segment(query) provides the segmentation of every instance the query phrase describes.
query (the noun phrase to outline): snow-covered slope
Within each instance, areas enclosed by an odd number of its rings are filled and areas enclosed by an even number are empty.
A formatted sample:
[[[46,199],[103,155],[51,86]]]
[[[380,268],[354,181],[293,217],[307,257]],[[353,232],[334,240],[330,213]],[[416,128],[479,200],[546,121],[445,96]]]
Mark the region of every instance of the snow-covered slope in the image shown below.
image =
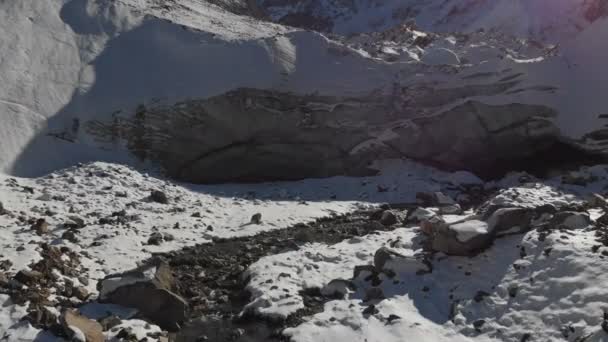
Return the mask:
[[[160,167],[171,176],[195,182],[235,180],[287,179],[345,174],[369,174],[368,164],[379,157],[411,157],[450,168],[480,170],[542,151],[558,142],[578,145],[593,151],[603,151],[605,133],[601,128],[608,101],[601,91],[607,76],[603,65],[607,22],[601,4],[587,1],[538,1],[362,2],[340,2],[350,13],[337,15],[336,33],[363,32],[347,38],[292,28],[227,11],[247,6],[253,11],[267,11],[277,20],[283,11],[297,11],[313,6],[302,1],[302,8],[278,2],[217,2],[220,6],[199,0],[159,1],[79,1],[53,0],[44,2],[1,2],[0,9],[4,31],[0,43],[0,106],[1,128],[0,165],[4,171],[23,176],[37,175],[82,161],[102,160]],[[525,39],[546,34],[557,37],[560,45],[544,45]],[[337,6],[334,2],[315,2],[323,13]],[[421,29],[406,23],[415,18]],[[383,25],[367,25],[378,18]],[[451,30],[463,30],[467,34],[451,34]],[[346,29],[356,23],[366,27]]]

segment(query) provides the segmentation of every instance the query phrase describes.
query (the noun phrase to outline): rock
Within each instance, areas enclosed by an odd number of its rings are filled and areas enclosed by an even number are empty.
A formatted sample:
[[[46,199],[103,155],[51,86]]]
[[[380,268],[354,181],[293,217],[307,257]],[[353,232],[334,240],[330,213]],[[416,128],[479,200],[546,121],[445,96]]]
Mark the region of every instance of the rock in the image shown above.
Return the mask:
[[[75,231],[70,230],[65,232],[64,232],[61,237],[63,239],[69,241],[73,243],[77,243],[78,241],[78,240],[74,232]]]
[[[75,310],[68,309],[63,314],[61,318],[61,322],[65,332],[72,340],[91,342],[104,342],[105,338],[103,334],[102,326],[97,322],[81,315]]]
[[[501,208],[493,212],[487,221],[489,231],[498,235],[506,233],[518,233],[527,231],[530,227],[532,220],[536,214],[534,210],[525,208]]]
[[[365,316],[374,315],[379,313],[379,310],[372,304],[365,308],[362,313]]]
[[[116,326],[121,324],[122,320],[118,316],[114,315],[110,315],[108,316],[103,318],[99,320],[99,322],[102,327],[103,331],[107,331]]]
[[[48,224],[44,218],[39,218],[31,227],[31,229],[35,231],[37,235],[42,235],[48,233],[49,229],[49,225]]]
[[[100,291],[100,301],[138,309],[140,313],[162,328],[171,331],[178,330],[180,325],[186,318],[187,302],[172,291],[177,287],[170,268],[166,263],[160,263],[157,267],[149,266],[124,273],[107,277],[99,282],[98,287]]]
[[[350,292],[354,291],[356,288],[354,284],[350,281],[341,279],[335,279],[331,281],[321,289],[321,294],[324,296],[333,298],[342,299]]]
[[[366,290],[365,295],[364,301],[367,302],[369,301],[382,300],[386,298],[382,289],[383,288],[377,287],[371,287]]]
[[[77,287],[74,287],[73,290],[73,295],[78,299],[83,301],[87,300],[90,295],[86,288],[81,286]]]
[[[397,217],[393,212],[389,210],[385,210],[382,214],[379,222],[385,226],[390,226],[396,224],[398,221]]]
[[[576,185],[584,186],[597,180],[598,179],[594,176],[588,173],[577,171],[572,171],[562,176],[562,183]]]
[[[252,216],[250,222],[252,224],[261,224],[262,218],[262,217],[261,213],[257,213],[253,215]]]
[[[162,234],[158,232],[153,232],[155,233],[152,233],[147,242],[147,244],[152,245],[161,245],[164,240],[163,234]]]
[[[588,207],[593,208],[597,208],[608,209],[608,201],[602,196],[596,193],[593,193],[589,198],[586,203]],[[1,214],[1,209],[0,212]]]
[[[433,216],[428,219],[424,219],[420,224],[420,228],[422,232],[428,235],[432,235],[437,230],[441,229],[447,225],[445,221],[441,217],[437,216]]]
[[[31,285],[38,282],[45,277],[44,276],[41,272],[40,272],[32,270],[20,270],[14,277],[14,279],[25,285]]]
[[[69,221],[64,222],[63,226],[66,228],[71,229],[80,229],[86,226],[85,221],[81,218],[77,216],[70,216],[68,217]]]
[[[0,200],[0,216],[4,215],[8,213],[8,210],[5,209],[3,204]]]
[[[416,223],[431,219],[433,217],[438,216],[435,212],[428,209],[419,207],[410,213],[407,218],[408,222]]]
[[[34,308],[30,307],[28,314],[25,318],[28,322],[30,322],[33,326],[46,328],[47,327],[51,327],[58,323],[58,318],[55,313],[44,306],[40,305],[35,305]]]
[[[9,279],[7,275],[2,272],[0,272],[0,287],[7,287],[9,284]]]
[[[169,202],[167,195],[163,192],[158,190],[153,190],[150,195],[150,199],[154,202],[162,204],[168,204]]]
[[[456,204],[441,206],[439,208],[439,213],[443,215],[459,215],[463,213],[462,209],[460,205],[456,203]]]
[[[386,247],[382,247],[377,250],[374,256],[374,268],[379,272],[402,273],[410,273],[429,272],[431,269],[429,265],[413,256],[406,256],[399,253]]]
[[[445,207],[457,205],[457,204],[453,199],[446,195],[441,192],[417,192],[416,195],[416,199],[419,204],[425,207]],[[455,209],[456,207],[451,208]]]
[[[463,222],[446,225],[440,225],[432,231],[431,240],[431,247],[433,250],[445,253],[449,255],[457,255],[466,256],[471,255],[488,247],[491,243],[493,239],[493,234],[489,231],[487,223],[477,220],[469,220]]]
[[[557,228],[574,229],[580,229],[585,228],[592,224],[589,214],[581,212],[564,211],[556,213],[551,220],[551,224]]]

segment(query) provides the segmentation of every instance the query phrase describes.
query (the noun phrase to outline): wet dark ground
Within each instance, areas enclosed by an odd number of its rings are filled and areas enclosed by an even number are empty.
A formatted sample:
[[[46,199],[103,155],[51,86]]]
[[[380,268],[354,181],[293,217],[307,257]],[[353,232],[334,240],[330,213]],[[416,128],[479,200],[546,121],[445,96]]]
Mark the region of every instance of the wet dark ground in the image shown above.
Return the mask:
[[[211,243],[188,247],[183,250],[155,256],[166,260],[170,265],[178,282],[178,294],[188,301],[190,308],[189,316],[191,320],[184,325],[180,331],[172,336],[175,341],[284,341],[288,340],[280,332],[285,328],[299,325],[305,318],[321,311],[324,303],[330,299],[322,296],[319,289],[308,289],[302,294],[306,307],[284,320],[272,320],[247,313],[241,315],[243,308],[249,301],[250,294],[245,290],[248,279],[243,278],[243,273],[249,266],[263,257],[299,249],[304,243],[320,243],[331,245],[356,236],[362,236],[381,231],[390,231],[402,225],[385,226],[378,221],[378,211],[361,211],[350,214],[320,219],[307,224],[299,224],[289,228],[260,233],[254,236],[215,240]],[[404,209],[413,205],[404,204],[397,207]]]

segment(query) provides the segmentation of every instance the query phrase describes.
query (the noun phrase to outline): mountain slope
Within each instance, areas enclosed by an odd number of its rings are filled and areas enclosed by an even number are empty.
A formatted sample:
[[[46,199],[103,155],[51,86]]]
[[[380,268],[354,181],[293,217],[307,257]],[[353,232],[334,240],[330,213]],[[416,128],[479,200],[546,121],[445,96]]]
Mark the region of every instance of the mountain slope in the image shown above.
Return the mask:
[[[605,49],[593,43],[603,41],[608,22],[598,15],[590,26],[575,25],[582,31],[562,40],[559,46],[541,44],[504,34],[501,22],[516,22],[508,32],[520,34],[546,31],[561,36],[562,30],[571,31],[568,25],[552,31],[550,23],[560,15],[547,16],[539,27],[518,13],[534,13],[541,2],[522,2],[506,11],[507,2],[452,2],[448,4],[407,2],[417,9],[405,13],[418,13],[381,21],[387,29],[344,37],[291,28],[227,11],[220,6],[239,12],[244,3],[183,0],[169,2],[145,1],[51,1],[43,3],[2,2],[0,9],[5,27],[0,72],[7,81],[0,88],[3,142],[0,164],[5,171],[29,177],[87,160],[104,160],[156,167],[174,177],[195,182],[214,182],[230,180],[292,179],[343,174],[369,174],[368,164],[381,157],[411,157],[447,168],[492,173],[495,166],[535,155],[564,142],[588,152],[603,152],[605,134],[601,127],[607,102],[601,91],[606,76],[600,56]],[[588,2],[556,2],[551,4],[553,11],[590,23],[584,15]],[[424,32],[409,24],[398,24],[413,18],[438,32],[448,28],[472,32],[461,34]],[[396,3],[389,3],[358,12],[386,17]],[[496,24],[486,33],[463,27],[458,22],[486,26],[483,20]],[[431,22],[423,18],[447,11],[449,23]],[[261,11],[283,7],[262,2],[248,7]],[[321,2],[320,11],[335,5],[331,2]],[[352,15],[352,23],[368,22]]]

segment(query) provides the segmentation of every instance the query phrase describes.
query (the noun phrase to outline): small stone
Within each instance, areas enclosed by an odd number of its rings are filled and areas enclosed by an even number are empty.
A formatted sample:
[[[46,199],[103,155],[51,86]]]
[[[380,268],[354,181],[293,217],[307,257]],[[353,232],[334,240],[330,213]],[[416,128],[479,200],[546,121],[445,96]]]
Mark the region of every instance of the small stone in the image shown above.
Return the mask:
[[[154,202],[162,204],[168,204],[169,202],[167,195],[163,192],[158,190],[153,190],[150,195],[150,199]]]
[[[250,223],[255,224],[261,224],[262,218],[262,217],[261,213],[255,213],[251,218]]]
[[[380,313],[379,312],[379,310],[372,304],[373,305],[369,305],[366,309],[364,309],[362,313],[364,316],[368,316],[376,314]]]
[[[78,241],[78,240],[74,232],[75,231],[70,230],[65,232],[64,232],[61,237],[63,239],[69,241],[73,243],[77,243]]]
[[[75,287],[73,290],[73,295],[78,299],[82,301],[83,301],[87,300],[90,294],[89,293],[85,287],[79,286],[80,287]]]
[[[37,235],[42,235],[48,233],[49,229],[49,225],[48,224],[44,218],[39,218],[31,227],[31,229],[35,231]]]
[[[152,233],[147,242],[150,245],[161,245],[164,240],[163,234],[156,232],[154,233]]]
[[[479,319],[473,322],[474,329],[475,328],[478,332],[482,328],[485,323],[485,320],[481,319]]]

